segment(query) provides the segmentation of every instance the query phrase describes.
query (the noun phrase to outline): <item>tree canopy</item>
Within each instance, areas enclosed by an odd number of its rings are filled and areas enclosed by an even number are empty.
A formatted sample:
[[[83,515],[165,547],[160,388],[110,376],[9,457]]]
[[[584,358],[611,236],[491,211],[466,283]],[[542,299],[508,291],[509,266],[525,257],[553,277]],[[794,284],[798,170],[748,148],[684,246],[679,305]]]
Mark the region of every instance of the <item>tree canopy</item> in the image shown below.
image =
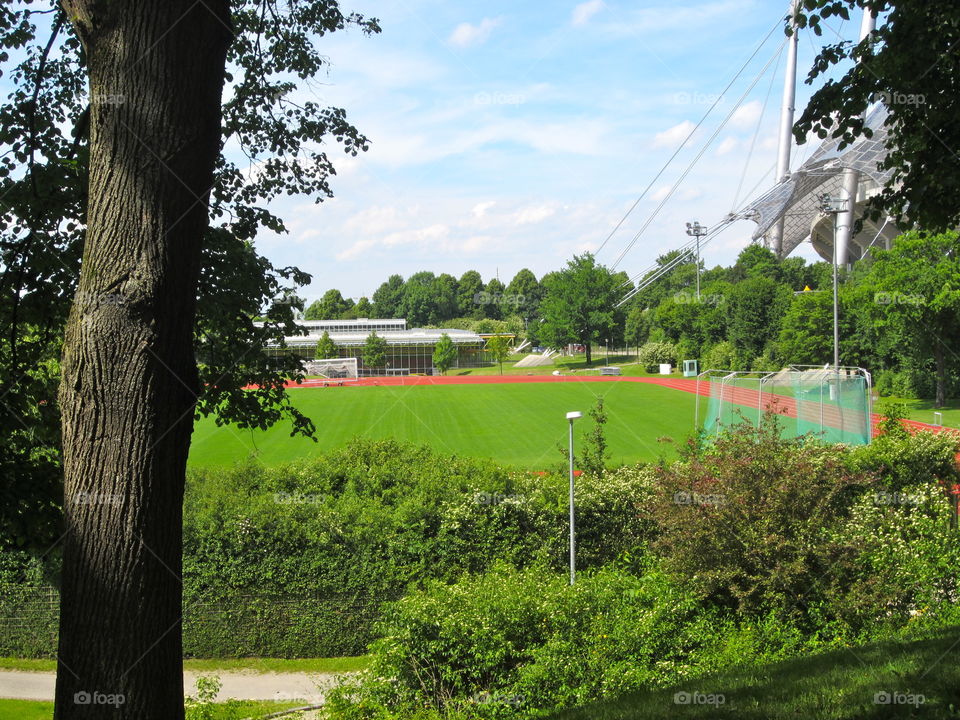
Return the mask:
[[[886,212],[896,218],[901,227],[917,227],[938,233],[960,227],[960,177],[956,164],[956,148],[960,147],[960,126],[956,121],[960,108],[957,80],[960,75],[960,55],[956,51],[960,38],[955,5],[951,3],[896,0],[803,0],[796,18],[799,28],[810,27],[819,35],[830,18],[850,19],[851,10],[863,8],[880,18],[876,31],[856,45],[842,41],[827,44],[815,59],[806,82],[812,85],[841,62],[856,62],[841,77],[828,79],[813,95],[793,129],[800,144],[812,133],[821,138],[842,138],[841,148],[859,137],[871,135],[861,117],[871,104],[882,100],[889,112],[886,124],[889,130],[888,155],[881,167],[893,170],[889,185],[868,202],[874,213]]]

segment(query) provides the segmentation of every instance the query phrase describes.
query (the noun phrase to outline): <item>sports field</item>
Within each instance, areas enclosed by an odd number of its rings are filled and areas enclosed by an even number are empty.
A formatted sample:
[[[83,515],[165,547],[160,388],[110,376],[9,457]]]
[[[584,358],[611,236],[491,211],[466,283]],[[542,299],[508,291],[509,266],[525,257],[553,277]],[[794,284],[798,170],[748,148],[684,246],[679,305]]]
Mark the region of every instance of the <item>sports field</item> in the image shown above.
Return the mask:
[[[533,382],[513,384],[443,385],[315,388],[291,390],[291,396],[299,409],[312,418],[317,427],[318,443],[289,435],[289,423],[282,423],[266,431],[239,430],[231,427],[217,427],[210,417],[198,422],[193,437],[190,459],[192,467],[230,464],[253,457],[270,466],[342,446],[356,436],[379,439],[390,438],[430,445],[438,451],[467,456],[493,458],[502,464],[527,469],[547,469],[563,462],[556,444],[568,442],[566,412],[577,409],[585,413],[576,425],[577,438],[592,427],[593,421],[585,415],[602,395],[609,420],[605,429],[613,463],[630,463],[674,456],[675,446],[657,440],[666,436],[681,442],[692,432],[694,421],[694,396],[688,392],[637,382],[615,381],[611,382]]]

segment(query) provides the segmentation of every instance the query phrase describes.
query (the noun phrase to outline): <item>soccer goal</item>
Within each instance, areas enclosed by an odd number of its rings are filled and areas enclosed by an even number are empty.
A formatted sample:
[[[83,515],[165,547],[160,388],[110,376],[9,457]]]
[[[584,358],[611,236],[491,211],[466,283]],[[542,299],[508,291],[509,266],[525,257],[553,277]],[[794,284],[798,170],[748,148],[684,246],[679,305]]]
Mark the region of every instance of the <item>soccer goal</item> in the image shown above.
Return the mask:
[[[307,375],[314,376],[318,375],[330,379],[344,379],[349,378],[354,379],[358,378],[358,365],[357,358],[352,357],[348,358],[317,359],[304,362],[304,370]]]
[[[708,370],[697,376],[696,424],[709,434],[714,434],[726,428],[745,423],[760,427],[767,412],[779,414],[785,435],[795,437],[810,434],[825,441],[854,445],[869,444],[872,434],[872,378],[864,368],[792,366],[779,371],[767,372]]]

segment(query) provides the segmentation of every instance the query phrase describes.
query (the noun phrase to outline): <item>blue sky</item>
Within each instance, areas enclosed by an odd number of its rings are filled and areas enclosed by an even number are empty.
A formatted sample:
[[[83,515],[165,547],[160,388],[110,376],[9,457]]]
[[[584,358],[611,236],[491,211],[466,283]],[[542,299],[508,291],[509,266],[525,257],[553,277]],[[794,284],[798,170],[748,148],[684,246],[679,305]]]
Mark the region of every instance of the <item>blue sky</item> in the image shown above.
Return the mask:
[[[313,275],[313,283],[302,292],[310,301],[334,286],[350,297],[369,296],[392,272],[408,276],[422,269],[459,276],[470,268],[507,282],[524,266],[539,276],[561,267],[575,253],[596,250],[699,119],[771,29],[773,34],[687,147],[597,257],[610,266],[785,39],[782,28],[788,0],[554,0],[538,2],[419,0],[342,0],[344,8],[380,18],[383,33],[370,38],[357,31],[340,32],[317,41],[330,62],[328,72],[300,88],[297,98],[345,108],[351,121],[372,140],[370,151],[353,159],[332,143],[327,147],[339,172],[331,184],[336,197],[318,205],[310,198],[282,198],[272,208],[288,221],[289,235],[260,234],[257,248],[277,265],[296,265]],[[762,77],[661,214],[617,267],[633,275],[646,269],[657,256],[686,242],[685,223],[696,219],[709,227],[772,183],[784,63],[783,54]],[[801,35],[799,69],[802,82],[821,43],[856,36],[860,20],[827,22],[823,40],[806,31]],[[707,265],[729,264],[749,241],[753,224],[745,220],[712,242],[702,255]],[[794,167],[816,147],[813,143],[796,150]],[[812,89],[800,82],[797,105],[802,108]],[[815,257],[806,246],[796,254]]]
[[[289,236],[261,235],[257,247],[276,263],[297,265],[315,277],[305,294],[312,300],[333,286],[355,298],[372,293],[389,274],[428,270],[459,275],[471,268],[506,281],[525,266],[539,276],[560,266],[575,253],[596,249],[747,58],[786,13],[788,2],[777,0],[713,0],[709,2],[627,2],[619,0],[528,2],[454,2],[431,0],[359,0],[349,7],[381,19],[383,34],[369,38],[355,31],[323,38],[321,47],[332,63],[328,74],[302,93],[346,109],[352,121],[372,139],[371,150],[358,158],[338,158],[333,200],[317,205],[293,200],[276,208],[291,219]],[[666,208],[618,267],[633,274],[642,271],[660,254],[685,241],[684,222],[696,219],[708,226],[769,184],[773,175],[784,62],[782,57],[760,81]],[[780,27],[680,157],[599,255],[600,261],[611,265],[665,193],[785,39]],[[749,240],[754,225],[743,221],[710,244],[703,255],[708,266],[730,263]],[[823,40],[805,32],[799,45],[801,82]],[[860,22],[834,23],[828,36],[853,37]],[[811,90],[800,82],[798,106],[802,107]],[[756,133],[752,163],[744,163]],[[813,149],[798,149],[798,162]]]

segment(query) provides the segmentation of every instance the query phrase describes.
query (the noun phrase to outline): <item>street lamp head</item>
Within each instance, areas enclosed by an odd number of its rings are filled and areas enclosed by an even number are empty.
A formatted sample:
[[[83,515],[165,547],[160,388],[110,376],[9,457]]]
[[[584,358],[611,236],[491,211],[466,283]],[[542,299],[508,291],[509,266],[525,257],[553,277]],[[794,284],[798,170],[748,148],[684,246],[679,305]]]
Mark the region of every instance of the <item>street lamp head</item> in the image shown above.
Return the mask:
[[[572,420],[577,419],[582,417],[582,412],[578,411],[567,412],[566,417],[568,420]]]

